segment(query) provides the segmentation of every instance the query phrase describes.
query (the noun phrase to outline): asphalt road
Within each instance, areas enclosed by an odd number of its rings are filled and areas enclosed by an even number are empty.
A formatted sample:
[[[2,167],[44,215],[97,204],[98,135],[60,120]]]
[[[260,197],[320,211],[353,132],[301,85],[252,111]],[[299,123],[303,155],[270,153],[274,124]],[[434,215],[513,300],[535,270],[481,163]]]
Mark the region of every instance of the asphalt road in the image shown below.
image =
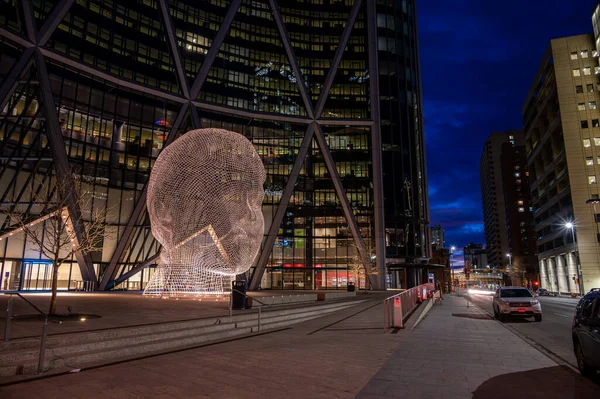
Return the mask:
[[[578,299],[549,297],[540,297],[538,299],[542,306],[543,318],[542,322],[534,322],[532,318],[523,319],[513,318],[508,319],[504,323],[508,325],[536,343],[571,365],[576,367],[576,360],[573,352],[571,334],[571,326],[576,306]],[[492,296],[476,295],[469,296],[473,302],[493,316],[492,300]]]

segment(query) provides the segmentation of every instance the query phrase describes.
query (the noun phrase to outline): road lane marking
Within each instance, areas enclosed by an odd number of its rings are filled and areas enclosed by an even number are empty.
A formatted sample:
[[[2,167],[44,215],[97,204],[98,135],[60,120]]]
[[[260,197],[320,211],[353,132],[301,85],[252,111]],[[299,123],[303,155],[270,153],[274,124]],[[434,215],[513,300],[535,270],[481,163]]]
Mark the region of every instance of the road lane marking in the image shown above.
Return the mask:
[[[567,315],[560,313],[558,313],[554,312],[554,314],[559,316],[567,318],[571,318],[573,316],[571,315]]]

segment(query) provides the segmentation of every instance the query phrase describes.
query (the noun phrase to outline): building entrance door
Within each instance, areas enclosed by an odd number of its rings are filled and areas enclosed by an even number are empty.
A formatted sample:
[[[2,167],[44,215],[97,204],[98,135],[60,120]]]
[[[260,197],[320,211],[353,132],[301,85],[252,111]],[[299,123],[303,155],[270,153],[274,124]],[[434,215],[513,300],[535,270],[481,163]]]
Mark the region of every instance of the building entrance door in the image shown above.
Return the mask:
[[[20,290],[50,290],[52,286],[52,261],[35,260],[33,261],[23,261],[21,278],[20,283]]]

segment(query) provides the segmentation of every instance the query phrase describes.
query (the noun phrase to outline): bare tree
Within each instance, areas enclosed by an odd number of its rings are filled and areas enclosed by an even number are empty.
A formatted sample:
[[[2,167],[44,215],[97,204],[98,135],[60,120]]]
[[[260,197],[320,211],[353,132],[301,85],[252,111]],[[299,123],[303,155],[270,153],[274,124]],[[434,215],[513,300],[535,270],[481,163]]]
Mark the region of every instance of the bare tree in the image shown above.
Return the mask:
[[[94,192],[82,190],[82,194],[78,195],[75,189],[68,186],[74,184],[74,179],[69,175],[66,179],[52,178],[53,186],[49,187],[42,182],[37,185],[31,183],[30,196],[32,206],[27,207],[17,207],[6,213],[12,234],[21,233],[40,250],[42,257],[52,261],[52,294],[49,309],[49,315],[54,315],[56,311],[56,303],[59,269],[65,262],[71,260],[77,252],[85,255],[101,250],[103,242],[106,237],[106,219],[107,209],[103,206],[96,210],[92,205]],[[85,220],[70,213],[85,210]],[[79,222],[79,226],[74,225]]]
[[[374,276],[379,275],[379,270],[375,262],[375,251],[366,247],[366,252],[361,254],[361,252],[356,244],[353,242],[349,244],[354,250],[354,254],[351,258],[349,262],[349,271],[353,273],[359,278],[361,269],[365,272],[365,283],[364,290],[367,291],[367,287],[369,283],[369,275]]]

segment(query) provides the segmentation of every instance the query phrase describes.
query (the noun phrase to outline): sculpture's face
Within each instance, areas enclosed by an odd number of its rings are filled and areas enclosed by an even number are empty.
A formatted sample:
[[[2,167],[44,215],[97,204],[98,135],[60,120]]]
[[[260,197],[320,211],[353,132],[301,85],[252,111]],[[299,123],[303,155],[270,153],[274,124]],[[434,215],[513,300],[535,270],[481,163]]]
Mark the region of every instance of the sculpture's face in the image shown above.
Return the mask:
[[[260,247],[264,231],[264,221],[261,209],[264,192],[265,171],[262,162],[251,143],[240,134],[219,129],[201,129],[188,132],[163,150],[153,167],[148,188],[147,202],[153,234],[170,256],[178,262],[206,268],[222,274],[241,274],[249,269]]]

